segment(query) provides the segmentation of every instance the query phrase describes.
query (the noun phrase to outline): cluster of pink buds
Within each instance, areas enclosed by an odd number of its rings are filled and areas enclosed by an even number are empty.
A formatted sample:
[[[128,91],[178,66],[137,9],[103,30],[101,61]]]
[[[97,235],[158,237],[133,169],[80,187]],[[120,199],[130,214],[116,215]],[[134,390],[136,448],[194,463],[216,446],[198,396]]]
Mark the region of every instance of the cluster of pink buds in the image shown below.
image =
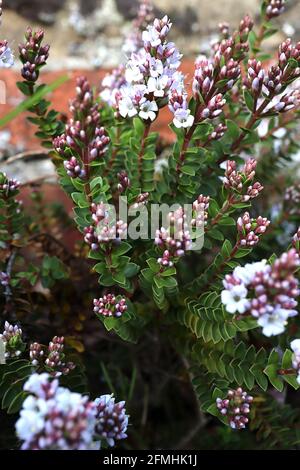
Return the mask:
[[[209,203],[210,202],[210,198],[211,197],[200,194],[197,199],[193,203],[192,208],[193,206],[193,218],[191,221],[191,225],[198,228],[203,227],[207,223]]]
[[[32,365],[37,367],[42,360],[44,356],[44,348],[40,343],[36,342],[30,344],[29,353],[29,355]]]
[[[56,151],[64,160],[64,166],[68,175],[73,178],[77,177],[82,179],[86,178],[90,163],[96,159],[101,160],[107,151],[110,141],[110,139],[105,129],[100,125],[100,115],[98,107],[99,106],[95,99],[93,90],[85,77],[78,77],[76,84],[76,98],[71,101],[70,106],[70,111],[72,116],[68,121],[65,127],[65,132],[61,135],[53,139],[53,145]]]
[[[245,43],[247,41],[249,34],[253,28],[254,24],[254,22],[250,16],[248,15],[247,15],[240,21],[239,30],[239,34],[241,43]]]
[[[150,194],[147,192],[143,193],[140,193],[142,194],[138,195],[135,201],[135,202],[129,207],[133,209],[137,209],[146,205],[148,202]]]
[[[227,130],[227,126],[221,123],[219,124],[218,124],[208,138],[208,141],[216,140],[220,140],[224,135]]]
[[[117,174],[119,182],[118,185],[118,190],[121,194],[122,193],[129,187],[130,187],[130,180],[126,171],[125,172],[124,170]]]
[[[94,305],[94,311],[95,313],[104,317],[114,317],[118,318],[121,317],[128,307],[125,298],[117,297],[113,294],[109,293],[98,299],[94,299],[93,303]]]
[[[20,182],[17,180],[13,178],[11,179],[7,177],[6,173],[0,173],[0,191],[4,191],[8,197],[9,195],[10,197],[11,193],[15,193],[19,188],[20,186]]]
[[[101,157],[107,152],[109,143],[110,143],[110,139],[107,134],[104,128],[105,127],[97,127],[94,134],[94,138],[89,144],[89,162]]]
[[[0,338],[5,346],[5,356],[7,359],[20,356],[25,347],[25,345],[22,340],[22,329],[17,325],[13,325],[6,321],[5,322],[4,327],[4,331],[0,334]]]
[[[75,364],[73,362],[69,362],[65,363],[64,360],[65,356],[64,351],[64,337],[54,336],[50,342],[47,348],[39,343],[35,342],[30,345],[29,355],[31,362],[34,366],[44,366],[49,373],[53,376],[57,377],[61,375],[66,375],[75,368]]]
[[[116,440],[121,440],[127,437],[126,433],[127,429],[129,416],[126,414],[125,403],[124,401],[116,403],[113,395],[103,395],[95,400],[94,403],[96,407],[96,419],[95,434],[101,438],[106,440],[109,446],[114,446]]]
[[[258,61],[255,59],[250,59],[248,62],[248,71],[247,78],[245,78],[244,83],[244,84],[251,92],[256,98],[260,96],[264,82],[265,78],[265,72],[260,61]]]
[[[84,227],[84,239],[87,244],[90,245],[91,250],[95,251],[98,250],[100,241],[99,243],[98,237],[95,231],[95,227],[94,226]]]
[[[164,248],[164,258],[160,258],[161,260],[160,264],[162,264],[163,260],[171,256],[173,260],[177,258],[182,257],[185,253],[187,251],[191,248],[192,243],[189,231],[180,231],[176,233],[176,238],[170,237],[170,232],[162,227],[161,229],[156,231],[155,238],[155,244],[161,248]]]
[[[92,219],[95,223],[97,225],[101,222],[108,217],[108,215],[107,206],[102,202],[101,202],[97,204],[96,203],[92,203],[90,208],[92,215]]]
[[[285,8],[285,0],[267,0],[266,10],[265,13],[267,18],[270,19],[271,19],[280,15],[284,12]]]
[[[280,44],[278,52],[279,62],[279,66],[283,73],[286,81],[287,77],[288,79],[295,78],[299,76],[300,58],[300,41],[294,46],[290,38],[289,38]],[[294,68],[289,66],[289,60],[292,59],[298,63],[298,67]]]
[[[258,196],[261,191],[263,190],[263,186],[259,182],[251,183],[255,176],[255,171],[257,163],[255,159],[250,158],[246,162],[243,168],[240,170],[237,169],[236,161],[227,160],[225,175],[223,182],[225,188],[239,195],[242,199],[242,201],[246,202]]]
[[[225,399],[217,398],[216,403],[218,409],[222,415],[228,417],[229,424],[232,429],[244,429],[249,420],[248,421],[248,416],[250,412],[250,406],[253,401],[253,397],[249,395],[245,392],[240,387],[235,390],[229,390]]]
[[[238,242],[240,246],[244,246],[251,247],[255,245],[259,242],[259,236],[263,234],[266,230],[270,223],[269,219],[259,216],[257,219],[251,218],[249,213],[245,212],[243,216],[239,217],[237,221],[238,237]]]
[[[219,93],[213,97],[209,100],[206,106],[202,111],[200,116],[204,119],[210,118],[211,119],[218,117],[222,112],[222,108],[224,107],[226,103],[225,99],[221,93]]]
[[[193,92],[196,97],[200,93],[204,100],[209,93],[212,87],[214,80],[214,66],[205,56],[201,56],[196,59],[195,64],[195,69],[193,81]]]
[[[166,249],[163,253],[162,257],[159,257],[157,261],[162,267],[167,268],[172,267],[174,264],[172,260],[172,257],[169,251],[167,250]]]
[[[273,107],[273,109],[269,108],[269,111],[275,110],[277,112],[282,113],[287,112],[299,107],[300,105],[300,91],[296,89],[280,97],[280,99]]]
[[[75,158],[74,156],[69,159],[71,160],[65,160],[64,162],[64,166],[66,170],[68,176],[72,178],[78,178],[76,177],[83,179],[86,177],[86,173],[84,169],[81,166],[76,157]]]
[[[94,225],[90,225],[84,229],[84,239],[90,246],[92,250],[97,250],[102,243],[119,242],[121,239],[126,237],[127,231],[127,224],[121,220],[110,220],[109,213],[106,205],[102,202],[97,204],[93,203],[90,208]]]
[[[38,79],[39,75],[39,71],[41,67],[45,65],[49,55],[50,45],[41,45],[44,38],[44,30],[33,32],[29,26],[25,35],[26,42],[19,45],[19,50],[20,58],[23,64],[23,67],[21,71],[22,76],[25,80],[30,82],[34,82]]]

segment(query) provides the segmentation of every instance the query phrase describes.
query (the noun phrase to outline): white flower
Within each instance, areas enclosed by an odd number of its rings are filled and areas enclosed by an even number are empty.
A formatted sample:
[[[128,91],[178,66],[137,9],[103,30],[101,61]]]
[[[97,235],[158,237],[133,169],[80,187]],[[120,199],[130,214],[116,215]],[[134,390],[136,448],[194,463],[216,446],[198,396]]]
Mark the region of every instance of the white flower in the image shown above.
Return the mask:
[[[125,118],[128,116],[128,117],[132,117],[136,115],[137,114],[137,110],[132,100],[129,96],[123,96],[120,100],[118,104],[119,112],[121,116]]]
[[[173,122],[176,128],[187,128],[192,126],[194,121],[194,116],[190,115],[190,111],[191,110],[187,109],[180,108],[175,111],[174,116]]]
[[[154,93],[154,96],[159,97],[163,97],[165,94],[165,88],[167,87],[169,79],[166,75],[162,75],[164,76],[158,78],[150,77],[147,84],[148,91],[151,93]]]
[[[150,61],[150,76],[156,78],[163,74],[163,69],[164,69],[162,61],[153,57],[151,57],[149,63]]]
[[[263,260],[258,262],[252,263],[247,263],[244,267],[240,266],[236,267],[233,272],[233,276],[238,279],[242,281],[245,285],[247,285],[252,282],[253,278],[254,277],[256,273],[265,271],[267,264],[267,260]]]
[[[290,345],[291,349],[295,352],[300,352],[300,339],[296,339],[294,340],[290,343]]]
[[[159,32],[152,26],[148,26],[146,31],[143,31],[142,36],[142,40],[146,43],[150,43],[152,47],[156,47],[160,45],[161,44],[161,40]]]
[[[265,314],[260,317],[257,322],[259,326],[263,328],[262,332],[266,337],[274,336],[278,335],[284,332],[287,323],[287,319],[289,316],[289,311],[281,308],[275,308],[272,314]]]
[[[225,307],[228,312],[233,314],[237,312],[243,314],[247,310],[249,306],[249,302],[246,297],[248,292],[246,288],[243,284],[233,286],[231,289],[221,291],[221,300]]]
[[[139,115],[142,119],[146,120],[150,119],[153,122],[156,117],[156,112],[158,111],[158,107],[156,102],[154,101],[150,101],[143,98],[140,103],[140,108]]]
[[[125,73],[125,77],[128,83],[140,82],[142,79],[143,81],[143,75],[138,65],[132,63],[132,61],[130,61],[129,63],[128,61],[127,67]]]
[[[32,435],[39,433],[43,429],[44,425],[44,420],[43,416],[38,413],[39,412],[35,410],[26,409],[26,401],[34,397],[27,397],[24,402],[22,411],[21,411],[19,420],[16,423],[16,431],[19,438],[26,441],[26,440],[31,439]]]
[[[46,373],[38,374],[36,373],[31,375],[27,381],[24,386],[24,390],[33,394],[40,397],[44,397],[45,396],[45,392],[44,387],[45,383],[48,383],[49,376],[50,375]],[[51,384],[51,388],[54,392],[55,391],[58,385],[58,381],[54,380]]]

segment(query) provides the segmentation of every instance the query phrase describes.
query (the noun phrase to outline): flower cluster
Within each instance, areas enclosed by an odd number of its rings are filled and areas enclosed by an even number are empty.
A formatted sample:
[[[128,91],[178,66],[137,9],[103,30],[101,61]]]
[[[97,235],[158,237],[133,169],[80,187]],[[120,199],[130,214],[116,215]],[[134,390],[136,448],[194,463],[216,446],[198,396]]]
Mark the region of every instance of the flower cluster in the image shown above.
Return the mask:
[[[225,289],[222,291],[221,298],[222,302],[229,313],[249,314],[256,318],[258,325],[262,327],[262,331],[264,335],[269,336],[281,334],[285,329],[288,318],[297,315],[295,308],[298,305],[296,299],[299,294],[298,281],[293,274],[300,264],[298,255],[295,249],[292,249],[287,252],[282,254],[272,265],[268,265],[266,260],[245,265],[244,267],[237,266],[231,275],[226,275],[223,284]]]
[[[118,186],[118,189],[119,193],[123,193],[129,186],[130,188],[130,180],[126,171],[123,170],[117,174],[119,182],[117,188]]]
[[[127,434],[126,434],[129,416],[126,414],[125,403],[124,401],[116,403],[113,395],[103,395],[95,400],[96,412],[96,421],[95,432],[97,436],[106,440],[109,446],[114,446],[116,440],[121,440],[127,438]]]
[[[164,249],[163,256],[157,259],[158,263],[163,267],[170,267],[174,264],[174,260],[183,256],[191,247],[192,242],[191,237],[189,231],[185,230],[176,231],[172,237],[171,232],[163,227],[162,226],[160,230],[156,230],[155,239],[155,244],[160,247]]]
[[[133,22],[130,33],[126,38],[123,46],[123,50],[127,57],[134,53],[139,53],[143,48],[144,44],[142,36],[142,32],[146,29],[147,25],[153,20],[152,6],[149,0],[141,0],[138,11],[137,16]],[[121,64],[110,73],[106,74],[101,84],[101,89],[100,97],[110,106],[116,109],[118,106],[118,99],[122,94],[120,90],[128,85],[125,75],[125,66]]]
[[[24,389],[29,395],[23,403],[19,418],[16,424],[16,433],[23,442],[21,450],[99,450],[101,446],[99,439],[105,439],[110,446],[114,446],[115,440],[127,438],[126,431],[128,423],[124,402],[115,403],[113,396],[103,395],[94,401],[89,401],[88,397],[78,393],[74,393],[64,387],[60,387],[57,379],[52,380],[48,373],[33,374],[24,385]]]
[[[88,175],[90,163],[96,159],[101,161],[107,151],[110,140],[105,129],[100,123],[100,114],[98,109],[98,105],[94,100],[94,93],[89,83],[85,77],[79,77],[77,80],[76,93],[76,98],[70,102],[70,110],[72,117],[68,121],[65,127],[65,133],[53,139],[53,145],[56,151],[64,159],[64,166],[69,177],[85,179]]]
[[[45,65],[49,55],[50,45],[41,45],[44,38],[44,31],[40,30],[35,32],[34,33],[30,27],[28,27],[25,35],[26,42],[19,45],[19,50],[20,58],[23,64],[23,67],[21,71],[22,76],[26,81],[31,82],[36,82],[39,76],[39,71],[41,67]]]
[[[193,93],[197,103],[195,114],[195,120],[197,123],[205,119],[213,119],[217,117],[222,113],[222,109],[226,103],[225,95],[226,91],[231,90],[241,74],[239,62],[243,59],[245,53],[248,49],[247,40],[249,33],[253,26],[253,21],[248,15],[241,21],[239,29],[230,37],[228,25],[221,25],[221,33],[223,38],[219,43],[215,43],[213,47],[214,53],[212,58],[210,59],[202,55],[198,57],[195,63],[195,69],[193,81]],[[223,128],[220,133],[222,135]]]
[[[0,338],[3,342],[5,347],[5,357],[9,359],[10,358],[17,357],[25,350],[25,345],[22,340],[22,329],[17,325],[13,325],[6,321],[5,320],[4,330],[2,334],[0,334]]]
[[[137,209],[147,205],[149,198],[150,194],[147,192],[146,192],[138,195],[135,199],[134,203],[132,204],[131,205],[129,209]]]
[[[20,186],[20,182],[17,180],[8,178],[6,174],[5,173],[1,173],[0,176],[0,191],[4,191],[9,197],[12,193],[14,193],[18,190]]]
[[[235,390],[229,390],[225,399],[217,398],[216,403],[218,409],[222,415],[228,417],[229,423],[232,429],[244,429],[249,420],[248,421],[248,416],[250,412],[250,406],[253,401],[253,397],[249,395],[245,392],[240,387]]]
[[[259,216],[257,219],[251,218],[249,212],[244,212],[243,216],[239,217],[237,221],[238,237],[238,245],[243,246],[251,247],[255,245],[259,242],[259,235],[263,234],[266,230],[270,223],[269,219]]]
[[[115,217],[111,217],[106,209],[104,204],[101,202],[98,204],[92,204],[91,207],[92,218],[94,225],[87,226],[84,230],[85,237],[84,238],[85,242],[89,244],[92,250],[97,250],[101,244],[105,244],[113,242],[117,243],[123,238],[125,238],[127,231],[127,224],[121,220],[115,220]]]
[[[299,90],[295,90],[287,86],[294,80],[300,76],[300,43],[293,45],[291,39],[287,39],[279,46],[278,57],[278,63],[271,66],[268,70],[264,70],[261,62],[254,59],[248,60],[248,69],[247,76],[244,80],[244,85],[252,95],[255,100],[254,107],[258,104],[261,108],[261,116],[265,116],[277,113],[282,113],[287,112],[299,106],[300,100]],[[263,102],[262,95],[269,97],[268,101]]]
[[[292,363],[293,368],[295,369],[298,375],[297,377],[297,381],[300,385],[300,339],[294,339],[290,344],[291,349],[293,350]]]
[[[25,400],[23,404],[19,419],[16,424],[16,431],[19,438],[23,441],[22,450],[97,450],[97,444],[94,440],[94,431],[96,423],[94,403],[89,401],[87,396],[83,396],[78,393],[72,393],[67,389],[59,386],[57,378],[50,382],[50,376],[46,373],[40,374],[33,374],[27,381],[24,386],[24,390],[30,394]]]
[[[285,8],[285,0],[268,0],[267,2],[266,9],[265,13],[267,18],[270,19],[274,17],[276,17],[280,15],[284,12]]]
[[[57,377],[61,375],[61,374],[66,375],[75,368],[75,364],[73,362],[69,362],[65,363],[64,360],[65,356],[64,351],[64,337],[54,336],[52,340],[49,343],[48,347],[46,348],[38,342],[35,342],[30,345],[29,354],[31,362],[34,366],[40,366],[44,365],[47,371],[53,376]]]
[[[121,317],[128,307],[125,298],[117,297],[113,294],[109,293],[98,299],[94,299],[93,303],[94,305],[94,311],[95,313],[104,317],[114,317],[118,318]]]
[[[178,72],[181,57],[173,42],[167,42],[166,38],[172,25],[167,16],[161,19],[155,19],[152,25],[147,26],[147,28],[142,34],[143,46],[139,51],[132,53],[129,61],[126,66],[125,78],[127,83],[119,89],[117,97],[117,109],[122,117],[132,117],[138,114],[144,121],[153,121],[156,117],[159,109],[169,103],[171,109],[175,114],[175,120],[177,113],[181,110],[185,109],[187,118],[191,122],[189,115],[185,93],[183,91],[183,79],[182,74]],[[174,89],[181,94],[177,102],[172,94]],[[181,116],[180,121],[183,121]]]
[[[239,171],[237,168],[236,162],[231,160],[227,160],[226,167],[225,176],[223,182],[225,188],[227,189],[244,202],[246,202],[251,199],[256,198],[263,189],[263,186],[258,182],[253,182],[255,175],[255,171],[257,163],[255,159],[250,158],[246,162],[243,168]]]

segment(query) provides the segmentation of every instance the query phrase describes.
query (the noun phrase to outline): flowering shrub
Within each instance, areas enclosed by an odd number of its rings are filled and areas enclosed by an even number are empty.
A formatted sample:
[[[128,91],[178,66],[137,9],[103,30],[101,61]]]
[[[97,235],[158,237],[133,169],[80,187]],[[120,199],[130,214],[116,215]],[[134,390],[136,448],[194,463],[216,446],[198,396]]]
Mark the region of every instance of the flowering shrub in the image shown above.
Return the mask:
[[[300,221],[300,185],[293,168],[293,156],[299,148],[300,44],[286,38],[273,56],[265,56],[263,41],[275,33],[276,17],[284,13],[284,1],[263,0],[259,25],[246,14],[235,31],[221,23],[219,40],[212,45],[209,55],[197,57],[193,77],[185,78],[180,69],[182,56],[170,38],[172,25],[169,17],[155,18],[149,1],[142,2],[131,34],[125,42],[126,61],[106,76],[97,90],[83,77],[78,78],[67,118],[60,115],[42,95],[48,88],[39,82],[41,68],[46,65],[50,53],[42,32],[28,29],[19,50],[22,80],[16,84],[30,101],[29,118],[57,170],[59,184],[74,205],[71,217],[62,206],[48,207],[40,182],[22,183],[1,172],[0,181],[1,282],[4,331],[1,337],[4,352],[0,369],[0,394],[3,408],[9,414],[21,413],[14,421],[22,449],[99,449],[101,441],[111,446],[127,437],[128,416],[123,401],[118,403],[107,393],[91,402],[84,393],[98,395],[108,389],[129,402],[125,405],[132,410],[127,445],[133,448],[183,446],[192,444],[197,448],[297,447],[300,439],[294,424],[299,420],[300,352],[298,303],[299,289]],[[174,146],[166,143],[152,128],[162,109],[168,107]],[[11,51],[5,41],[1,48],[1,65],[6,68],[12,61]],[[29,208],[19,200],[24,186],[31,188],[32,203]],[[190,438],[171,443],[173,424]],[[66,226],[78,231],[76,241],[65,241],[62,235]],[[217,439],[212,442],[199,431],[208,426]],[[196,418],[189,396],[194,393],[197,423],[189,423]],[[161,434],[146,432],[146,423],[151,429],[161,426]]]

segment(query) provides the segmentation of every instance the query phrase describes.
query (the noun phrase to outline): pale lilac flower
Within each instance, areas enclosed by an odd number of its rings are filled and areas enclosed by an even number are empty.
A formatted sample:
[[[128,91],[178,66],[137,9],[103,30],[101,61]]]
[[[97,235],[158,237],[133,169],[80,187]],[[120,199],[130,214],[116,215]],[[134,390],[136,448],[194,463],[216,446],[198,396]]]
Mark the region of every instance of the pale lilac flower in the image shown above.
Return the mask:
[[[149,119],[152,121],[154,121],[157,115],[158,107],[156,102],[154,101],[150,101],[143,98],[140,103],[140,108],[139,115],[143,120],[147,120]]]
[[[192,126],[194,122],[194,117],[189,109],[180,108],[175,111],[174,116],[173,122],[176,128],[188,128]]]
[[[14,56],[12,51],[8,45],[7,41],[0,41],[0,68],[9,68],[13,66],[14,64]]]
[[[148,86],[148,90],[149,92],[154,94],[155,97],[163,97],[165,94],[165,90],[168,84],[169,80],[169,78],[165,75],[162,76],[157,78],[152,77],[152,76],[149,78],[147,86]]]
[[[118,108],[120,115],[125,118],[128,117],[132,117],[136,115],[137,115],[138,112],[132,100],[129,96],[123,96],[121,100],[119,101]]]
[[[284,332],[287,324],[287,320],[289,317],[289,311],[278,307],[273,310],[271,314],[265,314],[259,317],[257,321],[258,325],[262,327],[262,333],[268,337],[278,335]]]

